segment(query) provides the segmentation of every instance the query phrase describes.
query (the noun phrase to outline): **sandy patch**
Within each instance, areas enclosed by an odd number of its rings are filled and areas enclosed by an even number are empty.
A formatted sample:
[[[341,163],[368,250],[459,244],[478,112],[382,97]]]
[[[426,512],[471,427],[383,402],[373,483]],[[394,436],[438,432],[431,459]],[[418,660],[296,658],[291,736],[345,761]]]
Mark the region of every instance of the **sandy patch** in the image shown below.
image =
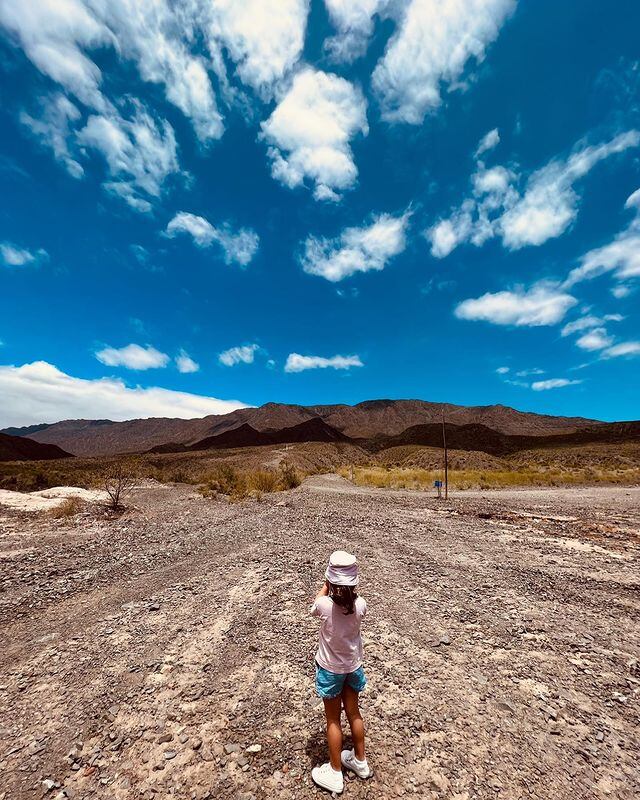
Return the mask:
[[[61,486],[30,493],[25,493],[6,490],[0,490],[0,505],[23,511],[34,512],[51,510],[57,508],[68,498],[75,497],[86,502],[101,502],[108,499],[107,492],[96,490],[89,490],[75,487]]]

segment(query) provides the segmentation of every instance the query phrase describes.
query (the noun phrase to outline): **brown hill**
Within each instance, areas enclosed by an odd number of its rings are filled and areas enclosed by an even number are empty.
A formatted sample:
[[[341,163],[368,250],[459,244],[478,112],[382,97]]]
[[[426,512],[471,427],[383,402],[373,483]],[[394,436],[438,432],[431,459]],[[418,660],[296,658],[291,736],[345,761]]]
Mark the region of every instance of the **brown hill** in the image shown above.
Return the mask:
[[[41,443],[54,444],[73,454],[85,456],[149,451],[159,446],[182,445],[190,446],[208,437],[215,436],[247,424],[257,431],[289,428],[319,417],[332,428],[351,438],[370,438],[382,435],[396,435],[415,425],[440,423],[444,411],[448,423],[460,425],[479,424],[504,434],[537,436],[565,433],[599,423],[581,418],[548,416],[519,411],[501,405],[468,407],[414,400],[375,400],[353,405],[304,406],[270,403],[257,408],[245,408],[223,415],[213,415],[191,420],[159,418],[114,422],[107,420],[69,420],[45,426],[32,426],[22,429],[12,429],[13,433],[30,438]]]
[[[71,454],[54,445],[39,443],[29,438],[9,435],[4,433],[0,433],[0,461],[16,461],[49,460],[65,458],[71,457]]]
[[[352,441],[342,433],[328,425],[318,417],[314,417],[297,425],[280,429],[271,428],[264,431],[257,430],[250,425],[244,424],[239,427],[205,439],[189,447],[190,450],[201,450],[225,448],[251,447],[255,446],[309,442],[347,442]]]
[[[444,403],[435,403],[418,400],[373,400],[354,405],[314,406],[313,410],[329,424],[354,438],[370,438],[380,434],[395,435],[414,425],[434,423],[441,423],[443,412],[447,422],[457,425],[480,424],[506,434],[521,435],[542,435],[573,431],[586,425],[593,425],[596,421],[578,417],[557,417],[520,411],[503,405],[479,406],[460,406]]]
[[[480,451],[496,456],[506,456],[523,450],[602,443],[610,443],[640,441],[640,422],[625,422],[621,423],[603,423],[567,433],[542,436],[530,436],[508,435],[479,424],[465,425],[445,425],[447,446],[454,449],[470,451]],[[378,437],[373,443],[378,450],[407,445],[418,445],[436,447],[442,447],[442,425],[435,424],[413,426],[394,437]]]

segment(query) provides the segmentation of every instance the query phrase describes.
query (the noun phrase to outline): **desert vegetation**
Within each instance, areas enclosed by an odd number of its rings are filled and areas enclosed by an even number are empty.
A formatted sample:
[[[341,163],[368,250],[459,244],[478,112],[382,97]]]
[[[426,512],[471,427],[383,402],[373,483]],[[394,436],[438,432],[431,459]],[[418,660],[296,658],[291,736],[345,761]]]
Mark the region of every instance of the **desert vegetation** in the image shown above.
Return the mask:
[[[568,469],[528,466],[519,468],[487,470],[471,469],[449,469],[449,487],[457,490],[472,489],[484,489],[518,487],[617,484],[636,484],[640,482],[640,467],[616,468],[602,468],[592,467]],[[433,489],[435,480],[443,480],[443,471],[439,469],[426,469],[406,467],[389,467],[377,465],[341,468],[338,473],[359,486],[394,489],[429,490]]]
[[[138,483],[147,479],[164,484],[180,483],[202,488],[203,494],[211,497],[219,495],[240,499],[295,487],[303,476],[337,471],[357,484],[371,487],[431,490],[435,479],[442,479],[442,451],[438,448],[415,445],[396,446],[373,453],[351,444],[310,442],[281,447],[275,446],[249,447],[185,453],[147,454],[119,457],[70,458],[46,461],[0,462],[0,489],[28,492],[63,486],[104,490],[105,475],[113,474],[121,463]],[[450,450],[449,455],[450,487],[454,489],[578,485],[634,485],[640,483],[640,443],[628,442],[528,450],[501,458],[479,451]]]
[[[239,470],[226,463],[218,465],[208,473],[199,488],[204,497],[214,497],[220,494],[226,495],[233,500],[240,500],[252,496],[260,499],[263,494],[283,491],[294,488],[300,485],[302,478],[301,474],[289,463],[284,462],[276,468],[271,468],[248,470]]]

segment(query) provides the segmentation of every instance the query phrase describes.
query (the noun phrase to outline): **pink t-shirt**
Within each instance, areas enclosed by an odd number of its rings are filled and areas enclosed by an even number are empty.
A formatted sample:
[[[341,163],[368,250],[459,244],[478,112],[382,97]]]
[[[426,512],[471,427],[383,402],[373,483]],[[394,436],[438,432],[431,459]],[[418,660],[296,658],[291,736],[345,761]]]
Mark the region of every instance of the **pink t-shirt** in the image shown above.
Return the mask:
[[[343,608],[334,603],[330,597],[322,596],[317,598],[311,608],[311,614],[320,618],[321,622],[319,645],[316,655],[316,660],[320,667],[337,674],[345,674],[355,671],[361,666],[363,658],[363,649],[360,629],[362,620],[366,613],[366,601],[361,597],[357,597],[353,614],[345,614]]]

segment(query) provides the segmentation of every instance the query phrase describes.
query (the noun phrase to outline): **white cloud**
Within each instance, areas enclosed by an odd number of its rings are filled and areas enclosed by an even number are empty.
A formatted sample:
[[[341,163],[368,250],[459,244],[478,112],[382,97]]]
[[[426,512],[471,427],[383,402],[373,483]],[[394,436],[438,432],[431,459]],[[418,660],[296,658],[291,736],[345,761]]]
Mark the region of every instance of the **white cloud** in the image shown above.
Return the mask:
[[[519,289],[494,293],[487,293],[478,298],[464,300],[455,308],[455,314],[458,318],[468,320],[480,320],[502,325],[529,326],[547,326],[554,325],[561,321],[569,309],[578,302],[575,298],[559,290],[556,286],[539,283],[528,289]]]
[[[40,361],[20,366],[0,366],[0,395],[3,399],[0,409],[0,426],[17,426],[71,419],[110,419],[116,421],[148,417],[192,418],[213,414],[224,414],[247,405],[243,403],[184,393],[155,387],[145,388],[140,387],[130,388],[121,380],[106,378],[91,380],[72,377],[46,362]]]
[[[640,355],[640,341],[630,341],[628,342],[623,342],[613,346],[605,350],[601,353],[601,357],[607,359],[619,357],[635,356]]]
[[[165,367],[169,361],[169,356],[148,345],[144,347],[133,343],[121,348],[105,347],[95,353],[97,359],[102,363],[108,366],[119,366],[135,370],[144,370]]]
[[[390,0],[325,0],[325,5],[337,33],[324,41],[324,48],[335,61],[350,63],[364,54],[373,31],[373,18],[375,14],[381,14],[392,4]]]
[[[26,55],[41,72],[61,85],[88,106],[103,110],[106,106],[106,102],[100,90],[101,72],[97,65],[82,51],[112,44],[112,35],[105,25],[99,21],[81,0],[28,0],[4,0],[0,5],[0,24],[18,39]]]
[[[173,4],[164,0],[87,0],[100,20],[113,32],[114,45],[121,55],[135,61],[142,80],[164,85],[167,100],[181,110],[192,123],[199,139],[204,142],[222,137],[224,127],[207,71],[202,59],[189,53],[186,46],[194,36],[194,26],[200,22],[197,6],[186,3]]]
[[[608,244],[588,252],[580,259],[580,265],[570,272],[565,284],[568,288],[581,281],[591,279],[603,274],[611,272],[619,282],[640,277],[640,212],[636,217],[625,230],[620,233]],[[621,296],[626,296],[624,290]]]
[[[553,162],[533,174],[529,179],[523,197],[501,217],[500,224],[503,242],[509,249],[518,249],[527,245],[539,245],[562,234],[577,217],[579,197],[574,189],[575,182],[587,175],[597,163],[613,155],[640,144],[640,132],[628,131],[603,144],[586,147],[576,152],[565,162]]]
[[[500,367],[495,370],[497,374],[502,374],[500,375],[506,374],[510,372],[510,368],[505,366],[501,366],[503,367]]]
[[[620,284],[611,288],[611,294],[617,299],[622,299],[628,296],[632,292],[632,288],[629,286],[624,284]]]
[[[575,150],[566,160],[555,159],[530,175],[522,191],[517,189],[522,177],[511,169],[499,166],[488,169],[480,162],[472,178],[472,192],[448,218],[442,219],[424,232],[431,244],[431,254],[439,258],[447,257],[458,245],[469,241],[477,247],[494,237],[499,237],[506,248],[516,250],[526,246],[537,246],[564,233],[577,217],[580,198],[574,185],[589,173],[600,161],[640,144],[640,132],[632,130],[621,134],[609,141],[595,146],[584,146]],[[640,268],[629,253],[640,231],[631,230],[632,238],[616,245],[613,251],[594,252],[592,261],[616,262],[607,267],[589,262],[583,268],[583,272],[618,268],[622,277]]]
[[[472,230],[472,218],[467,206],[464,205],[448,219],[441,220],[423,233],[431,243],[431,253],[434,257],[443,258],[449,255],[457,246],[468,238]]]
[[[461,77],[466,66],[471,59],[481,61],[484,57],[487,46],[496,39],[503,23],[515,6],[515,0],[412,0],[407,6],[396,32],[389,42],[384,55],[375,68],[372,79],[372,85],[381,102],[383,117],[388,120],[420,124],[426,113],[438,107],[441,102],[441,87],[446,86],[452,87]]]
[[[481,140],[475,152],[475,157],[478,158],[483,154],[495,148],[499,144],[500,140],[499,130],[496,127],[487,133]]]
[[[27,56],[40,71],[55,81],[89,107],[103,113],[113,113],[113,104],[102,94],[102,72],[88,54],[101,48],[112,47],[121,58],[135,62],[142,80],[163,84],[168,101],[180,109],[192,122],[199,138],[204,141],[219,138],[223,132],[223,124],[205,66],[201,58],[188,52],[187,46],[197,40],[194,30],[200,22],[200,7],[192,3],[173,4],[162,0],[31,0],[5,0],[0,6],[0,22],[20,43]]]
[[[176,366],[179,372],[185,374],[198,372],[200,368],[199,364],[190,357],[187,352],[181,349],[175,359]]]
[[[229,367],[234,366],[241,363],[250,364],[254,363],[255,353],[260,349],[257,344],[246,345],[233,347],[219,354],[218,360],[222,364]]]
[[[209,46],[215,59],[219,61],[218,51],[221,45],[236,64],[236,72],[241,81],[255,90],[266,99],[271,97],[276,86],[288,73],[299,59],[303,48],[309,5],[308,0],[218,0],[207,4],[208,24],[207,30]]]
[[[390,259],[403,251],[406,246],[406,231],[409,219],[409,212],[397,217],[386,214],[379,214],[369,226],[346,228],[337,238],[329,239],[310,236],[305,240],[305,249],[300,261],[305,272],[323,277],[331,282],[338,282],[358,272],[366,272],[372,270],[382,271]]]
[[[535,391],[544,391],[582,383],[582,380],[570,380],[562,378],[557,379],[551,379],[534,382],[531,384],[531,388]]]
[[[567,324],[562,328],[561,335],[565,337],[572,334],[595,328],[601,327],[607,322],[620,322],[625,318],[619,314],[608,314],[601,317],[590,315],[584,316]]]
[[[234,232],[227,224],[217,228],[203,217],[186,212],[178,212],[168,224],[166,230],[168,236],[172,237],[182,232],[191,235],[194,241],[199,247],[206,248],[217,242],[223,250],[226,264],[235,263],[245,266],[251,261],[259,247],[259,237],[253,230],[244,228]]]
[[[608,334],[605,328],[599,327],[589,331],[581,336],[576,341],[576,345],[584,350],[591,351],[601,350],[609,347],[614,343],[614,338]]]
[[[25,248],[20,247],[7,241],[0,243],[0,257],[6,267],[18,267],[30,265],[34,265],[41,261],[49,259],[47,251],[41,248],[35,251],[31,251]]]
[[[338,355],[328,358],[317,356],[307,356],[294,353],[290,353],[287,359],[284,369],[287,373],[299,372],[311,369],[322,369],[326,368],[339,369],[349,369],[352,367],[360,367],[365,366],[357,355],[345,356]]]
[[[151,209],[149,198],[158,198],[161,194],[163,181],[171,174],[179,171],[174,130],[166,120],[157,121],[138,103],[134,103],[134,116],[129,121],[114,113],[90,116],[85,126],[78,134],[78,142],[101,153],[105,160],[110,174],[114,180],[103,184],[107,190],[120,196],[135,210],[145,212]]]
[[[40,118],[35,118],[24,112],[20,114],[20,121],[27,127],[43,146],[50,147],[56,159],[63,164],[69,173],[75,178],[81,178],[84,174],[84,170],[80,163],[73,157],[70,151],[69,142],[72,136],[72,123],[76,123],[81,119],[81,114],[78,108],[62,94],[58,93],[42,100],[42,113]]]
[[[538,368],[531,368],[527,369],[521,370],[515,374],[519,377],[528,377],[534,375],[539,375],[544,374],[545,370]]]
[[[353,187],[358,176],[349,141],[359,133],[367,135],[366,103],[362,92],[348,81],[335,75],[307,68],[295,75],[289,90],[280,101],[269,118],[262,125],[262,138],[270,145],[268,149],[273,177],[289,188],[301,186],[307,178],[314,184],[316,199],[338,199],[339,192]]]

